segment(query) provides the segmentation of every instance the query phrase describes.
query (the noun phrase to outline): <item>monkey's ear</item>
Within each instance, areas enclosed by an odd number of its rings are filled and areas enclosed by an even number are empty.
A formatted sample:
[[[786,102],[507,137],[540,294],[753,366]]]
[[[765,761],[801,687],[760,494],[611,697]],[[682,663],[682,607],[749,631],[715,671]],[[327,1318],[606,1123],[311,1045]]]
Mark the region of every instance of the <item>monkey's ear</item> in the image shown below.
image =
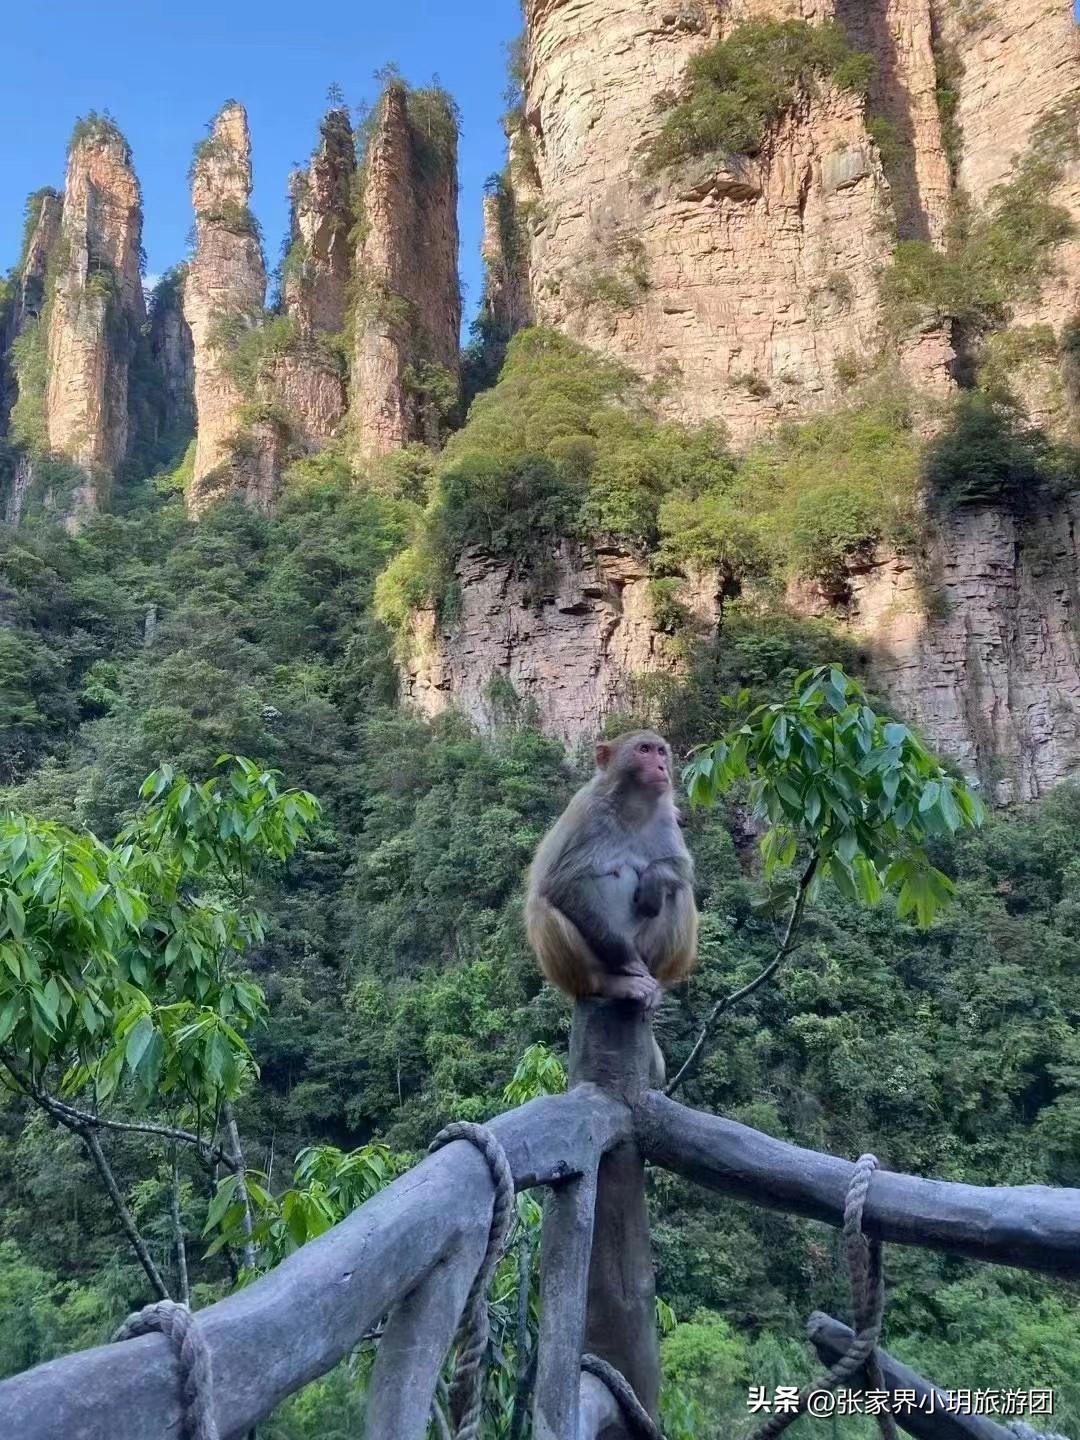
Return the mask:
[[[607,766],[610,760],[612,752],[612,747],[610,743],[606,742],[598,742],[595,747],[595,758],[598,768],[603,769]]]

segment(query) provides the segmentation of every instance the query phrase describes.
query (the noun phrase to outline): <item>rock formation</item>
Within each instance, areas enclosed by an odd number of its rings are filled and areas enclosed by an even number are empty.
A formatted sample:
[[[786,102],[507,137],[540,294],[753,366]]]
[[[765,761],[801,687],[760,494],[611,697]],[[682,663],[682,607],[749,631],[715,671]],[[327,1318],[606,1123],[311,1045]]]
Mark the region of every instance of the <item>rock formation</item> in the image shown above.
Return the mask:
[[[12,329],[15,334],[20,332],[28,320],[39,315],[44,303],[48,260],[59,237],[63,208],[63,200],[60,192],[47,188],[32,196],[28,206],[28,224],[24,252],[20,262],[17,285],[12,311]]]
[[[934,96],[929,0],[873,0],[870,6],[827,0],[711,5],[654,0],[632,5],[622,0],[527,0],[528,58],[523,113],[539,194],[530,242],[530,289],[537,318],[627,361],[648,378],[669,380],[667,405],[678,419],[723,419],[741,441],[783,417],[836,398],[838,362],[873,354],[880,342],[877,274],[890,256],[894,203],[910,233],[941,235],[949,180]],[[850,21],[858,15],[855,38],[879,60],[871,106],[910,142],[892,190],[868,130],[868,111],[859,97],[824,84],[790,113],[756,156],[705,159],[650,177],[642,169],[642,149],[661,126],[657,97],[679,91],[688,59],[740,21],[759,17]]]
[[[126,454],[128,439],[128,372],[145,311],[140,271],[141,199],[128,145],[111,121],[93,116],[77,125],[68,156],[60,236],[54,257],[47,306],[48,383],[45,402],[48,449],[82,466],[88,477],[73,498],[73,511],[96,506],[107,493],[113,473]]]
[[[11,290],[4,303],[0,305],[0,428],[4,427],[17,393],[17,385],[11,366],[11,353],[14,342],[40,314],[44,304],[48,262],[60,234],[62,203],[61,193],[45,187],[28,198],[23,251],[10,280]]]
[[[453,397],[458,373],[461,312],[458,265],[456,125],[446,100],[438,91],[411,92],[396,80],[384,92],[364,159],[360,204],[360,239],[355,259],[357,306],[350,414],[358,454],[378,456],[412,441],[437,441],[441,408]],[[427,125],[417,124],[412,110],[423,103]]]
[[[1020,521],[1006,510],[983,508],[957,511],[938,526],[928,553],[917,561],[883,555],[854,571],[846,623],[869,644],[875,680],[897,710],[917,725],[932,744],[982,781],[988,796],[998,803],[1033,800],[1080,769],[1080,498],[1073,496]],[[827,606],[808,606],[828,614]]]
[[[246,330],[262,322],[267,276],[257,228],[248,204],[252,182],[250,137],[244,107],[230,101],[216,117],[210,135],[198,147],[192,173],[192,196],[196,219],[196,243],[184,287],[183,311],[193,339],[197,436],[193,477],[188,496],[189,509],[197,516],[216,496],[239,488],[259,503],[267,503],[267,468],[250,436],[242,436],[245,403],[254,398],[244,393],[229,365],[229,349]]]
[[[296,172],[291,178],[291,224],[290,245],[283,269],[283,298],[285,311],[296,319],[299,330],[306,336],[318,331],[337,333],[344,329],[348,304],[348,290],[352,270],[353,184],[356,165],[353,134],[347,109],[335,107],[328,111],[320,126],[320,142],[307,170]]]
[[[567,543],[555,558],[554,579],[541,586],[514,577],[506,565],[474,552],[463,555],[456,569],[463,609],[451,628],[440,629],[432,612],[419,612],[405,676],[405,695],[428,717],[456,707],[485,728],[496,720],[508,694],[533,711],[544,730],[570,742],[592,737],[605,716],[632,709],[640,698],[639,681],[646,674],[678,674],[682,664],[681,649],[657,627],[648,563],[622,551],[587,552]],[[714,585],[686,583],[677,599],[706,628],[716,625],[720,606]]]
[[[945,234],[952,194],[952,181],[937,96],[937,64],[934,52],[935,25],[929,0],[835,0],[833,11],[857,48],[874,56],[875,68],[867,106],[871,120],[883,120],[891,129],[887,172],[899,238],[928,240],[940,245]]]
[[[1034,420],[1060,431],[1076,423],[1062,402],[1057,349],[1063,327],[1080,313],[1080,147],[1077,127],[1080,120],[1080,34],[1069,4],[995,3],[983,0],[962,5],[934,0],[935,19],[940,29],[940,45],[953,71],[958,187],[978,207],[993,206],[995,189],[1015,177],[1017,164],[1032,153],[1033,143],[1060,166],[1060,180],[1037,198],[1064,208],[1078,230],[1055,250],[1053,269],[1035,295],[1016,304],[1011,319],[1017,334],[1027,333],[1032,344],[1011,379]]]
[[[262,383],[288,418],[293,440],[306,450],[317,448],[337,433],[345,414],[347,400],[343,348],[352,270],[353,187],[356,164],[353,134],[347,110],[334,106],[320,125],[320,141],[307,170],[294,172],[290,180],[291,215],[289,247],[282,271],[282,308],[296,328],[287,355],[279,356],[268,369]]]
[[[191,331],[184,314],[183,295],[187,266],[179,266],[162,279],[152,294],[149,309],[149,350],[160,389],[158,412],[158,433],[168,430],[179,435],[193,434],[195,423],[194,394],[194,349]]]

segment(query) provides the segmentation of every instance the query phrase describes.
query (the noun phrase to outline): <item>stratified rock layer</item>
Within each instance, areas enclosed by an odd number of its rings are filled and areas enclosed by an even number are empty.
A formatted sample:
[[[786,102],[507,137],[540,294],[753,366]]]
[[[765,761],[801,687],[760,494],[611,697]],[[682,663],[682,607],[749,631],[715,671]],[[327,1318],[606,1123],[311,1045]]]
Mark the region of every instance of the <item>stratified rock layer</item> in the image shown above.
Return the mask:
[[[288,418],[294,442],[305,451],[317,448],[337,433],[345,414],[347,401],[344,366],[327,341],[330,336],[340,345],[344,338],[352,272],[353,188],[356,164],[353,134],[347,111],[335,107],[324,117],[320,129],[320,142],[307,169],[293,174],[290,181],[291,207],[290,245],[283,268],[282,306],[295,325],[295,338],[288,355],[279,358],[264,379],[264,387]]]
[[[72,499],[74,512],[96,506],[106,496],[113,473],[128,449],[128,372],[145,311],[140,271],[141,195],[126,142],[110,122],[91,119],[80,128],[69,151],[60,235],[47,304],[48,383],[46,409],[49,448],[87,470],[87,479]]]
[[[958,185],[978,208],[993,207],[995,188],[1010,180],[1047,123],[1059,120],[1045,152],[1063,168],[1060,183],[1039,197],[1066,210],[1077,231],[1055,249],[1053,268],[1035,296],[1013,307],[1014,326],[1037,326],[1060,341],[1063,326],[1080,314],[1080,164],[1075,143],[1080,112],[1080,33],[1067,0],[1057,3],[1029,0],[961,5],[932,0],[942,45],[952,57],[956,98],[955,118],[959,139]],[[1027,363],[1009,378],[1035,421],[1060,431],[1076,424],[1062,405],[1059,365],[1051,343],[1049,355]],[[1074,142],[1071,155],[1063,139],[1070,134]]]
[[[999,803],[1033,800],[1080,769],[1080,498],[1072,497],[1021,522],[998,508],[961,511],[941,523],[931,550],[916,569],[909,560],[886,557],[853,577],[852,625],[871,644],[876,677],[898,711],[917,724],[932,744],[982,781],[989,795]]]
[[[5,311],[0,308],[0,434],[6,426],[8,416],[17,396],[17,382],[10,363],[13,343],[38,316],[44,306],[48,260],[59,237],[62,213],[62,196],[53,189],[45,189],[32,195],[28,203],[28,231],[23,252],[14,279],[14,292]]]
[[[507,681],[518,701],[533,710],[544,730],[570,742],[594,736],[607,715],[633,709],[639,678],[650,673],[678,674],[682,661],[678,647],[656,627],[648,564],[624,552],[587,552],[566,544],[553,562],[554,580],[542,583],[516,576],[505,564],[473,551],[465,554],[456,568],[463,609],[451,628],[440,629],[430,611],[417,615],[412,656],[405,666],[405,694],[422,712],[431,717],[449,708],[461,709],[481,727],[491,726],[499,717]],[[720,605],[714,586],[686,583],[678,599],[706,626],[715,625]]]
[[[161,391],[157,419],[158,432],[170,431],[177,434],[193,434],[195,419],[194,394],[194,347],[190,327],[184,315],[183,292],[187,267],[181,267],[158,287],[151,299],[149,322],[149,348]]]
[[[723,419],[740,441],[791,415],[831,401],[839,394],[837,364],[859,363],[880,345],[877,275],[890,256],[894,201],[910,234],[942,234],[949,180],[934,94],[929,0],[873,0],[869,8],[825,0],[713,5],[650,0],[528,0],[524,119],[539,189],[530,245],[530,288],[536,317],[630,363],[647,378],[666,380],[668,410],[684,420]],[[887,184],[862,99],[824,84],[796,105],[755,157],[712,157],[647,177],[642,153],[662,122],[656,98],[680,89],[688,59],[740,21],[765,18],[851,21],[850,10],[860,21],[855,39],[879,61],[870,110],[890,120],[910,146],[906,167]]]
[[[235,442],[242,427],[242,409],[246,398],[228,368],[228,346],[223,341],[223,331],[260,323],[266,291],[266,273],[260,242],[248,204],[252,186],[251,149],[246,113],[241,105],[231,102],[217,116],[210,136],[199,148],[193,171],[193,201],[196,218],[196,245],[184,286],[184,314],[193,339],[197,437],[193,478],[188,495],[189,510],[197,516],[212,499],[239,489],[264,504],[267,488],[264,463],[251,463],[252,445],[238,449]]]
[[[456,138],[449,134],[436,150],[413,129],[407,88],[396,82],[385,91],[365,158],[361,203],[361,237],[355,261],[358,296],[350,414],[358,454],[375,457],[414,441],[434,441],[435,422],[425,396],[425,373],[454,381],[458,372],[461,313],[458,262]]]
[[[39,193],[36,217],[27,239],[25,251],[19,271],[17,290],[12,310],[13,332],[19,334],[28,320],[39,315],[44,303],[48,262],[60,234],[63,209],[63,198],[56,190],[47,189]]]

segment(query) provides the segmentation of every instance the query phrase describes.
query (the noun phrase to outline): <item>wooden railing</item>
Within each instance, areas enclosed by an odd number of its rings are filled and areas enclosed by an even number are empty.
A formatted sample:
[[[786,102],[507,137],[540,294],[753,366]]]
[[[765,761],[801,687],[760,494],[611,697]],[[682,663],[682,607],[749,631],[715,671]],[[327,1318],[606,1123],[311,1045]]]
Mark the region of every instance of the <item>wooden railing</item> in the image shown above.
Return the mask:
[[[839,1226],[853,1163],[778,1141],[734,1122],[689,1109],[647,1088],[652,1056],[651,1027],[633,1006],[591,1000],[579,1004],[573,1027],[568,1094],[534,1101],[489,1122],[507,1155],[517,1190],[544,1185],[550,1192],[541,1236],[540,1327],[533,1415],[534,1440],[609,1440],[624,1434],[619,1407],[603,1382],[579,1371],[582,1352],[598,1354],[624,1374],[649,1412],[656,1413],[660,1377],[644,1162],[662,1166],[736,1198]],[[367,1401],[368,1440],[420,1440],[427,1432],[436,1384],[489,1236],[494,1186],[487,1163],[471,1144],[458,1141],[430,1156],[331,1230],[249,1286],[197,1314],[212,1357],[215,1415],[221,1440],[241,1436],[289,1395],[338,1364],[385,1317]],[[1065,1276],[1080,1276],[1080,1191],[1037,1186],[985,1188],[879,1171],[874,1175],[862,1218],[866,1235]],[[173,1351],[161,1335],[150,1335],[53,1360],[0,1384],[0,1436],[32,1440],[170,1440],[180,1433],[180,1399]],[[1010,1432],[986,1419],[944,1414],[895,1417],[922,1440],[1004,1440]],[[824,1359],[835,1359],[851,1332],[828,1317],[815,1316],[809,1334]],[[930,1385],[883,1354],[885,1388]]]

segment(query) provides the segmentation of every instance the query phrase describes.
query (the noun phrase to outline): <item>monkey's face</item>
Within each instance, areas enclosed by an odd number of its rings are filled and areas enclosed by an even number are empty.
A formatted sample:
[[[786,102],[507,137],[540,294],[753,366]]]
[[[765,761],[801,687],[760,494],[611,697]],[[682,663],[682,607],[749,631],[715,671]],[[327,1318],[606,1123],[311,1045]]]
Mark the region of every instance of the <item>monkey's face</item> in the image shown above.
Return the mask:
[[[634,739],[632,753],[634,765],[639,783],[646,788],[663,793],[671,789],[672,783],[671,755],[667,744],[659,735],[645,734]]]
[[[672,763],[670,749],[662,737],[654,732],[643,731],[621,737],[615,742],[602,744],[597,747],[597,761],[601,769],[613,771],[615,781],[641,788],[651,795],[663,795],[672,789]]]

